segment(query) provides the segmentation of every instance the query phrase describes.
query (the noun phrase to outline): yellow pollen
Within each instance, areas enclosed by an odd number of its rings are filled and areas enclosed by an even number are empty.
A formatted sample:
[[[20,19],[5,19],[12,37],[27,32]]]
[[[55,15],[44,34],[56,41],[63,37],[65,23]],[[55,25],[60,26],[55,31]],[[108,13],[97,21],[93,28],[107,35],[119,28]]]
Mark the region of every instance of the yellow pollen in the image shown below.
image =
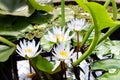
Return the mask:
[[[60,38],[60,34],[56,34],[56,38],[59,39]]]
[[[64,42],[64,35],[56,34],[56,37],[59,42],[60,40],[60,38],[62,38],[62,42]]]
[[[60,51],[60,53],[59,54],[63,57],[68,57],[68,53],[65,51]]]
[[[32,49],[28,48],[26,50],[25,48],[25,53],[31,53],[32,51]]]

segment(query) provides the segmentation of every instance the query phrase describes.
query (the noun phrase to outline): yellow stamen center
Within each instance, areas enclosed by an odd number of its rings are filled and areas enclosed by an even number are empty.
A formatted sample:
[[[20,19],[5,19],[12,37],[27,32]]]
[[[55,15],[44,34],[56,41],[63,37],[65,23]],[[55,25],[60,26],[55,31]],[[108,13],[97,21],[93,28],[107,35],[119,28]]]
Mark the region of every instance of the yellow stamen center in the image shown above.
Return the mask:
[[[60,51],[60,53],[59,53],[62,57],[66,57],[67,58],[68,57],[68,53],[65,51]]]
[[[28,48],[26,50],[25,48],[25,53],[31,53],[32,51],[32,49]]]
[[[56,38],[59,42],[60,41],[60,37],[63,43],[64,41],[64,35],[56,34]]]
[[[60,34],[56,34],[56,38],[59,39],[60,38]]]

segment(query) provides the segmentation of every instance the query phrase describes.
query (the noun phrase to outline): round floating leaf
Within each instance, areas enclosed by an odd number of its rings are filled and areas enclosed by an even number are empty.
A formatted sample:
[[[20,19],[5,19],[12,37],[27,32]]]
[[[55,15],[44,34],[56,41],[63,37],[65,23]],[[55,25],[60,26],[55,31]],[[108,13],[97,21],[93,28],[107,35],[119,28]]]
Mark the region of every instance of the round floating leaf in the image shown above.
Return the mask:
[[[114,58],[120,59],[120,41],[116,40],[112,40],[111,42],[113,43],[110,45],[109,46],[112,54],[114,54]]]
[[[113,68],[118,69],[120,69],[120,59],[105,59],[107,60],[102,60],[94,63],[91,67],[92,70],[98,70],[96,69],[101,70],[101,69],[104,70],[108,71],[110,69],[115,69]]]
[[[102,75],[102,76],[97,79],[98,80],[119,80],[120,78],[120,70],[119,69],[117,70],[113,73],[106,73]]]
[[[0,35],[7,36],[13,36],[18,37],[19,34],[23,31],[24,31],[28,30],[32,27],[30,23],[27,22],[25,17],[20,17],[6,16],[0,16]]]
[[[29,5],[30,4],[26,1],[28,0],[0,0],[0,14],[6,15],[10,15],[23,16],[29,17],[34,11],[35,9]]]

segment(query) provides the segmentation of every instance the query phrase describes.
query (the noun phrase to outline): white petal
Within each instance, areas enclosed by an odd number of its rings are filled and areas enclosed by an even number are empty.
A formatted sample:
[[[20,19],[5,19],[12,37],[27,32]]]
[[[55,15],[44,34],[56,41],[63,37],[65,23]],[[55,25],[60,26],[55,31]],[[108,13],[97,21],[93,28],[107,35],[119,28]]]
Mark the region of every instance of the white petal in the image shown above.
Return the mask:
[[[18,46],[20,45],[15,46],[17,47],[17,50],[16,51],[19,55],[24,57],[24,53],[20,47]]]
[[[65,32],[65,41],[72,39],[69,37],[70,29],[66,29],[68,30]]]
[[[39,47],[39,41],[37,45],[35,44],[35,40],[33,39],[31,43],[30,49],[31,48],[34,52],[35,53],[36,53]]]
[[[41,53],[42,49],[41,50],[37,52],[34,56],[35,57],[39,55]]]
[[[35,47],[34,52],[36,53],[38,49],[40,44],[39,45],[39,41],[38,43]]]
[[[65,51],[69,53],[70,51],[70,45],[68,44],[65,49]]]
[[[53,36],[53,34],[49,31],[48,30],[48,35],[51,36]]]
[[[20,40],[20,45],[21,49],[24,49],[26,46],[26,44],[25,44],[21,41]]]
[[[57,58],[58,58],[60,57],[56,54],[52,52],[53,55]]]
[[[16,46],[18,51],[21,53],[23,53],[23,52],[19,45]]]
[[[35,40],[33,38],[32,42],[31,42],[33,47],[35,47]]]
[[[16,50],[16,51],[20,56],[25,57],[25,55]]]
[[[54,34],[49,31],[48,30],[48,35],[46,37],[47,40],[52,42],[56,42],[57,41],[55,35],[56,34]]]
[[[27,43],[25,39],[24,38],[23,43],[24,47],[27,47],[28,44]]]

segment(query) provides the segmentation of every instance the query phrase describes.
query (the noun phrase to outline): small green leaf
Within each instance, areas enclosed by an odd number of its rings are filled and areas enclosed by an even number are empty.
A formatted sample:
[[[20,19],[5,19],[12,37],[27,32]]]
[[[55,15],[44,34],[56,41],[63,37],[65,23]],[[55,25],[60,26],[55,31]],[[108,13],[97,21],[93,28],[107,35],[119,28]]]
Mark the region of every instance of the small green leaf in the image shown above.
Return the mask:
[[[98,70],[96,69],[100,70],[98,69],[102,70],[101,69],[109,71],[107,70],[115,68],[116,69],[120,69],[120,64],[119,66],[120,62],[120,59],[105,59],[107,60],[102,60],[94,63],[91,67],[92,70]]]
[[[52,69],[54,68],[54,64],[53,64],[49,61],[41,56],[38,56],[37,59],[36,65],[38,69],[44,72],[46,72],[50,74],[56,73],[56,72],[60,71],[60,68],[57,68],[53,73]]]
[[[113,73],[106,73],[99,77],[97,80],[119,80],[120,78],[120,70],[119,69],[117,70]]]
[[[38,57],[39,61],[38,59],[37,62],[36,66],[41,70],[47,72],[51,72],[51,71],[53,67],[53,65],[51,63],[41,56]]]
[[[8,60],[9,56],[14,52],[15,48],[16,47],[12,47],[4,45],[0,45],[0,62],[4,62],[4,61]]]
[[[52,11],[52,9],[53,9],[51,5],[45,5],[39,4],[41,3],[35,0],[29,0],[29,1],[34,8],[38,10],[42,10],[48,12]]]

